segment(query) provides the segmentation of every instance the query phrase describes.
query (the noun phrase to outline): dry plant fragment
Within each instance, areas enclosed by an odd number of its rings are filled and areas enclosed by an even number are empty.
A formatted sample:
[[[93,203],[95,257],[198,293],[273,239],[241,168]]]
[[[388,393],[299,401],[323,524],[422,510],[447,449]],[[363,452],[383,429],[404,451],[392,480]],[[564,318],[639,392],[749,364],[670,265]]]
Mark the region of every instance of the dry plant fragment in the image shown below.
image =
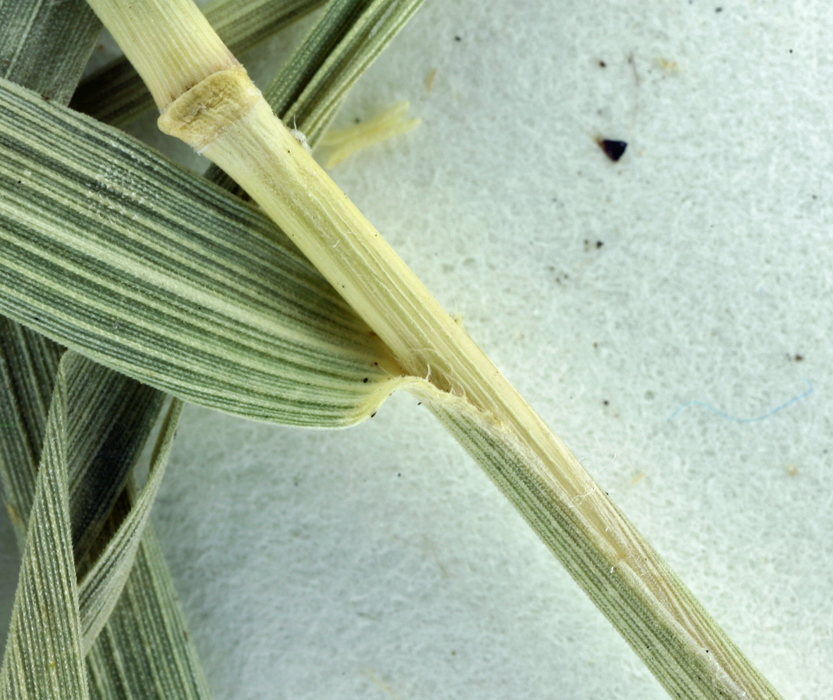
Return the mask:
[[[401,385],[420,395],[498,484],[675,698],[779,698],[777,693],[709,617],[686,588],[594,482],[566,448],[449,315],[273,113],[245,73],[190,2],[153,0],[90,0],[93,7],[145,79],[162,111],[159,128],[186,141],[229,173],[278,224],[385,343],[406,374]]]
[[[364,122],[351,127],[327,132],[321,140],[322,145],[333,147],[325,162],[325,167],[329,169],[360,150],[382,142],[412,129],[420,123],[419,119],[403,119],[410,106],[408,102],[403,101]]]

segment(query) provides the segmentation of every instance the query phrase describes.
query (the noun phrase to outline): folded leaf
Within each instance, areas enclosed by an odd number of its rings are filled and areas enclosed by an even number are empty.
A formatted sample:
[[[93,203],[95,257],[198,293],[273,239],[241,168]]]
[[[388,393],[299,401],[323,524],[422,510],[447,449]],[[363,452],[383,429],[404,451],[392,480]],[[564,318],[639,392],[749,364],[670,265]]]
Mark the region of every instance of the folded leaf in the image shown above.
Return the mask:
[[[70,511],[76,566],[81,575],[97,555],[98,546],[94,544],[118,497],[128,481],[128,477],[161,410],[164,394],[125,376],[114,372],[70,351],[62,358],[72,399],[67,410],[68,470],[70,490]]]
[[[93,700],[155,700],[173,698],[177,700],[205,700],[210,697],[194,646],[190,639],[173,585],[152,527],[147,526],[128,581],[114,610],[87,657],[90,695]]]
[[[26,529],[35,495],[38,466],[45,434],[49,405],[51,401],[55,378],[63,348],[35,332],[9,319],[0,316],[0,479],[4,501],[16,533],[19,549],[23,551],[26,538]]]
[[[160,551],[147,521],[150,507],[160,484],[181,406],[175,399],[170,408],[151,460],[150,478],[138,497],[132,497],[135,490],[130,484],[110,506],[110,516],[99,529],[98,538],[82,558],[82,565],[92,559],[95,565],[83,578],[79,586],[81,639],[78,643],[82,652],[87,653],[87,670],[92,698],[156,698],[153,679],[164,678],[165,687],[176,691],[165,697],[208,698],[208,692]],[[101,406],[90,400],[89,383],[98,389],[93,394],[107,396],[112,413],[123,415],[135,402],[134,394],[124,390],[124,384],[136,383],[68,351],[61,362],[65,403],[64,417],[65,439],[63,444],[66,465],[102,460],[108,453],[92,453],[101,424],[93,420],[88,426],[87,440],[80,433],[73,438],[71,425],[94,405],[98,411],[85,413],[95,419]],[[127,445],[146,432],[144,428],[135,425],[121,436]],[[31,477],[22,467],[3,466],[5,470],[25,481]],[[18,376],[24,376],[25,365],[12,364],[10,368]],[[40,367],[31,377],[43,379],[48,373]],[[10,635],[8,649],[10,664],[15,654]],[[117,467],[117,457],[131,453],[118,450],[111,454]],[[98,640],[90,647],[105,620],[107,624]],[[3,342],[3,352],[20,344]],[[77,567],[73,567],[71,581],[76,588]],[[65,643],[56,639],[56,648],[61,649]],[[32,407],[32,415],[37,417],[38,407]],[[66,498],[68,511],[72,495]],[[21,578],[21,592],[27,579]],[[6,320],[7,325],[22,328]]]

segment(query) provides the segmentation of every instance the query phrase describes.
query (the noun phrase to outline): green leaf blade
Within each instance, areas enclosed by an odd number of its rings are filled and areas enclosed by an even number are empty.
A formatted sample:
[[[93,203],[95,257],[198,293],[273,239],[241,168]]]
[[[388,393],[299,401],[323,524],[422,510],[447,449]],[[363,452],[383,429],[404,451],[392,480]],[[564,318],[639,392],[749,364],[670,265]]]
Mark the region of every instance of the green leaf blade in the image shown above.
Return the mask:
[[[641,537],[622,513],[616,512],[617,527],[630,529],[640,550],[628,550],[623,540],[614,549],[580,514],[583,501],[594,497],[591,491],[577,501],[565,501],[545,476],[546,470],[536,468],[536,458],[501,424],[458,397],[443,394],[419,379],[408,388],[420,398],[486,472],[597,607],[605,615],[674,699],[702,700],[754,698],[780,700],[782,696],[740,650],[673,571]]]
[[[30,518],[27,540],[0,679],[0,697],[4,700],[43,700],[65,698],[88,698],[86,675],[81,647],[80,617],[72,546],[67,469],[67,390],[65,373],[59,370],[47,427],[44,451],[38,478],[38,487]]]
[[[30,93],[5,83],[0,88],[0,193],[1,311],[97,361],[183,399],[253,418],[303,425],[337,426],[350,424],[371,414],[389,392],[390,361],[377,338],[272,223],[257,211],[161,158],[130,138],[66,110],[39,103]]]

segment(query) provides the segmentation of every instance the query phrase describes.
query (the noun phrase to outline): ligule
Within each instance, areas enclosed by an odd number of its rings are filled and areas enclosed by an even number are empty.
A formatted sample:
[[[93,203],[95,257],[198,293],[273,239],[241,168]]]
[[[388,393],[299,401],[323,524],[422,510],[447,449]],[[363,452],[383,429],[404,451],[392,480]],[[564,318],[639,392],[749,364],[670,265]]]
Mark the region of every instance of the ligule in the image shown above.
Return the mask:
[[[249,50],[324,4],[325,0],[214,0],[201,8],[206,18],[230,51],[236,55]],[[89,115],[100,121],[113,125],[123,125],[154,106],[153,98],[136,70],[126,58],[120,57],[81,83],[72,98],[71,108]],[[79,3],[89,12],[85,0],[72,0]]]

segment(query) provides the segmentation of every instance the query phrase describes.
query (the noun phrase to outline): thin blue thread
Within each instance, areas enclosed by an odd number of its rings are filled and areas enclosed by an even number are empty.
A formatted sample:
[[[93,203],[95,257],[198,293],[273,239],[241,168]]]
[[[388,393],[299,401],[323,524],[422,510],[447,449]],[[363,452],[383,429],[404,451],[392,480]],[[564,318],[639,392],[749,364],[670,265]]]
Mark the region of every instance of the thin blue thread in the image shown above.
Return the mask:
[[[680,406],[666,419],[669,423],[679,412],[688,407],[696,405],[707,409],[724,418],[737,423],[752,423],[764,420],[783,410],[792,404],[808,396],[813,393],[813,388],[811,382],[804,377],[804,381],[808,387],[805,391],[766,413],[760,416],[752,418],[739,418],[732,416],[717,408],[704,402],[697,400],[688,401]]]

